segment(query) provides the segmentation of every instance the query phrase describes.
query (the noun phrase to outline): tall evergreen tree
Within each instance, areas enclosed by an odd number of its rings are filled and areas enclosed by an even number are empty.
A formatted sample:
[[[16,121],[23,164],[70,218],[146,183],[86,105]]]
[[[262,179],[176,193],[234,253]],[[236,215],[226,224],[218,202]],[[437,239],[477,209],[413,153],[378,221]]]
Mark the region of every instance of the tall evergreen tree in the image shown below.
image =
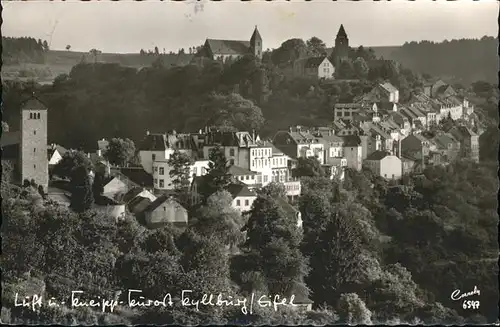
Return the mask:
[[[209,156],[210,164],[209,162],[208,172],[204,179],[204,182],[201,188],[201,193],[206,200],[211,194],[225,190],[231,182],[232,177],[229,171],[229,167],[228,161],[225,156],[223,149],[220,147],[216,147],[211,150]]]
[[[72,193],[70,206],[72,210],[79,213],[84,212],[88,210],[92,207],[94,200],[92,189],[88,172],[88,170],[81,166],[76,168],[74,172],[72,177],[71,182]]]

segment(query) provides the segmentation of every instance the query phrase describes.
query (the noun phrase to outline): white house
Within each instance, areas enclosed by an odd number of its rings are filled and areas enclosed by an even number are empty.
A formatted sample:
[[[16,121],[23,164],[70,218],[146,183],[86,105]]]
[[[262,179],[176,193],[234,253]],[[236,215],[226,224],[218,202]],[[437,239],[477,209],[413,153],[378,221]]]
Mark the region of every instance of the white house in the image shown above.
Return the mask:
[[[388,179],[400,179],[402,176],[402,164],[401,159],[396,156],[392,155],[385,151],[375,151],[366,158],[363,164],[368,168],[374,173],[379,176]]]
[[[54,144],[52,144],[48,146],[48,154],[49,166],[54,166],[61,160],[63,155],[68,151],[64,147]]]
[[[322,79],[334,79],[335,67],[325,55],[321,57],[315,57],[305,58],[299,59],[294,62],[294,76],[301,77],[306,77]]]
[[[172,177],[170,176],[171,166],[169,165],[167,160],[155,160],[153,163],[153,185],[155,189],[162,190],[170,190],[175,188],[172,182]],[[208,160],[198,160],[193,163],[190,167],[190,172],[189,182],[191,183],[193,179],[193,176],[203,176],[207,173],[210,161]]]
[[[232,196],[233,199],[232,204],[233,207],[243,213],[251,210],[253,203],[257,197],[257,194],[251,190],[244,184],[234,183],[228,186],[228,191]]]

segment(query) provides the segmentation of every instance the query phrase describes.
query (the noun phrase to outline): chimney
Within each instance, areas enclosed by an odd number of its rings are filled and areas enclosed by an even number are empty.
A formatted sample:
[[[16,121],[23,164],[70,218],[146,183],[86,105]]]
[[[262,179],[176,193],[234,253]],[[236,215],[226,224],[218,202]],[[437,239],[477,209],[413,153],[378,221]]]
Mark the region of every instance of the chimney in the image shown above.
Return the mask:
[[[98,149],[97,151],[97,155],[100,156],[102,156],[102,152],[101,149]]]
[[[150,133],[148,129],[146,132],[146,135],[150,135]]]

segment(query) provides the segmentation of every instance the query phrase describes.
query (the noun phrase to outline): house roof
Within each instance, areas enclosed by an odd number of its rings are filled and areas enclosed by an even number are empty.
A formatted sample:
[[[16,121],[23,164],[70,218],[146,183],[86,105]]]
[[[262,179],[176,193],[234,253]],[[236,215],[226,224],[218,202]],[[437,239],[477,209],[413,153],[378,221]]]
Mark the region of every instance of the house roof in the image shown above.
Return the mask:
[[[448,145],[451,143],[458,143],[458,141],[449,133],[443,133],[434,137],[433,141],[439,146],[441,147],[448,148]]]
[[[246,132],[237,132],[215,131],[211,131],[206,135],[205,140],[205,146],[221,145],[222,146],[232,146],[243,147],[248,146],[254,144],[254,141],[250,133]]]
[[[127,168],[119,168],[114,170],[115,174],[119,174],[122,178],[124,177],[134,184],[138,186],[147,187],[153,187],[153,179],[152,175],[148,174],[142,167],[129,167]]]
[[[391,139],[391,136],[384,131],[381,127],[376,124],[371,124],[370,129],[374,132],[379,135],[383,138],[387,140],[387,139]]]
[[[228,186],[228,192],[232,195],[233,199],[237,197],[244,196],[248,197],[251,196],[256,196],[256,193],[250,190],[245,184],[241,183],[233,183]]]
[[[145,190],[141,187],[132,187],[123,197],[123,201],[127,203],[128,202],[132,201],[138,195]]]
[[[50,159],[53,155],[56,150],[57,150],[60,155],[63,156],[68,150],[61,146],[59,145],[53,144],[48,146],[48,157],[49,161]]]
[[[149,198],[144,197],[140,196],[136,196],[138,197],[133,198],[128,204],[129,209],[132,210],[139,205],[143,203],[147,203],[148,205],[146,206],[150,206],[152,202]]]
[[[144,138],[143,142],[139,145],[139,150],[152,151],[162,151],[167,149],[166,135],[162,134],[149,134]]]
[[[40,101],[41,100],[34,95],[33,96],[23,102],[21,105],[22,110],[47,110],[47,107]]]
[[[163,195],[159,197],[148,206],[144,211],[145,212],[152,212],[166,202],[169,202],[175,205],[184,209],[185,209],[183,206],[173,199],[170,195],[166,194]]]
[[[360,145],[361,144],[361,140],[359,136],[355,135],[348,135],[346,136],[342,136],[342,137],[344,141],[344,147],[356,147]]]
[[[398,91],[398,89],[390,83],[388,82],[383,83],[379,84],[382,88],[389,92],[394,92]]]
[[[336,103],[334,106],[334,108],[345,108],[356,109],[360,109],[362,108],[362,104],[360,103],[356,103],[352,102],[354,103]]]
[[[241,55],[245,54],[249,52],[250,45],[250,41],[231,40],[207,39],[206,42],[210,48],[211,52],[215,55],[221,54],[232,55]]]
[[[4,132],[1,134],[0,143],[1,147],[5,147],[7,146],[20,144],[21,140],[21,133],[20,131],[16,131],[14,132]]]
[[[251,175],[256,175],[257,173],[244,168],[237,166],[233,165],[229,167],[229,173],[234,176]]]
[[[367,156],[366,160],[376,160],[374,161],[380,160],[390,155],[389,153],[385,151],[380,151],[378,150],[374,152]]]
[[[327,59],[326,56],[322,56],[320,57],[312,57],[301,59],[303,62],[305,68],[318,68],[325,59]]]

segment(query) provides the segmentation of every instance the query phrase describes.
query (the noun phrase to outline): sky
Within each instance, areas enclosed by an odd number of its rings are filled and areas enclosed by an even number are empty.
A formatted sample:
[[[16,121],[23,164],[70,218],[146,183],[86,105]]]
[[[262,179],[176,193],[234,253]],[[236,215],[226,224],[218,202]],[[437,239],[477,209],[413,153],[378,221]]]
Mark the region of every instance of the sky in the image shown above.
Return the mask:
[[[203,44],[206,38],[242,40],[249,40],[256,25],[263,39],[264,48],[276,48],[289,38],[301,38],[306,40],[313,36],[320,37],[328,46],[332,46],[341,23],[348,34],[350,46],[398,46],[406,42],[426,40],[439,41],[463,38],[480,38],[485,35],[498,36],[498,24],[499,2],[492,0],[462,0],[453,2],[422,0],[415,1],[395,0],[388,2],[358,1],[360,2],[316,0],[309,2],[295,0],[270,2],[261,0],[243,2],[236,0],[217,2],[187,0],[183,2],[162,2],[153,0],[138,2],[127,0],[112,2],[103,0],[90,2],[33,0],[21,1],[2,1],[3,11],[2,35],[16,37],[27,36],[47,40],[53,50],[64,50],[67,45],[71,45],[71,51],[88,51],[93,48],[112,53],[137,53],[142,49],[153,49],[156,45],[160,50],[173,51]]]

